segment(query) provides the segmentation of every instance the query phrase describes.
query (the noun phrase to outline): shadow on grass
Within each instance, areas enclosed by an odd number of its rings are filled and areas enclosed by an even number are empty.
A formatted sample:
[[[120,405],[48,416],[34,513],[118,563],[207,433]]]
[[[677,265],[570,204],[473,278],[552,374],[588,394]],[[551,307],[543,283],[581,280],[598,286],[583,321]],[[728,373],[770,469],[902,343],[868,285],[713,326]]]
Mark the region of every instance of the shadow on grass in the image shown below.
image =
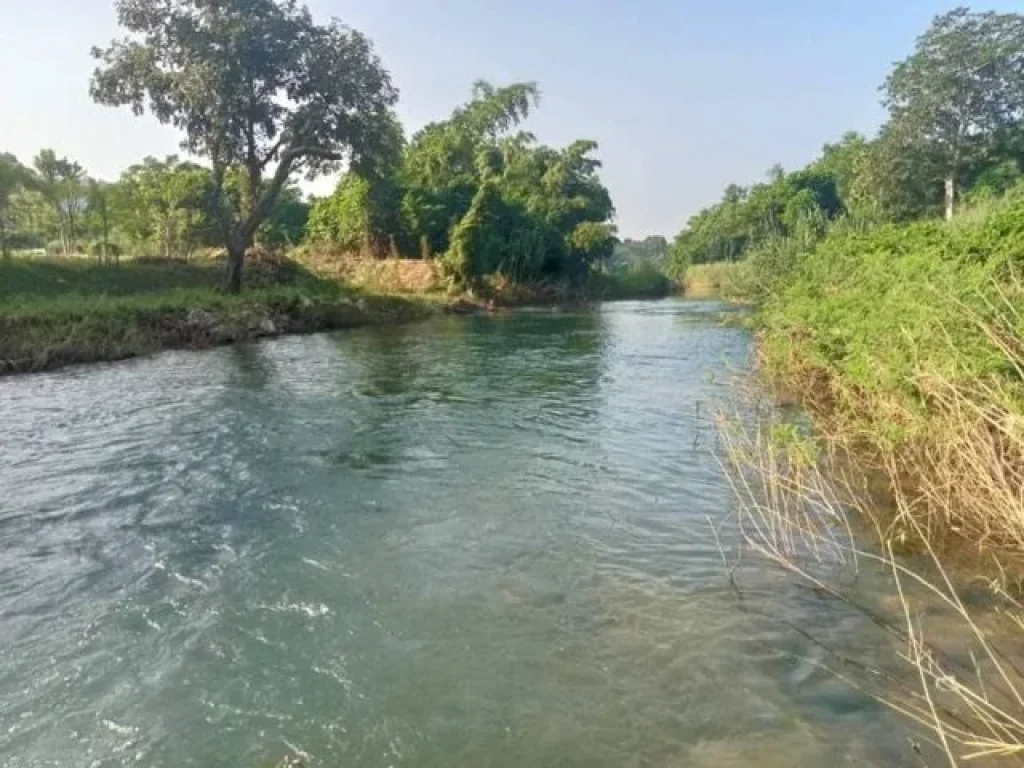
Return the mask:
[[[221,260],[210,259],[196,260],[189,263],[170,260],[127,260],[117,265],[102,265],[84,258],[42,259],[0,259],[0,307],[29,303],[66,300],[72,297],[87,298],[111,298],[185,291],[218,290],[223,284],[224,266]],[[253,261],[246,266],[245,289],[262,289],[285,286],[316,292],[336,292],[342,288],[337,283],[318,278],[296,262],[286,261]]]
[[[418,319],[440,310],[436,302],[368,294],[334,280],[318,278],[294,262],[255,261],[247,266],[245,288],[238,296],[221,291],[223,265],[217,261],[181,262],[129,261],[117,266],[70,260],[0,260],[0,374],[40,371],[71,364],[116,360],[173,348],[203,348],[289,333],[305,333],[372,324],[392,324]]]

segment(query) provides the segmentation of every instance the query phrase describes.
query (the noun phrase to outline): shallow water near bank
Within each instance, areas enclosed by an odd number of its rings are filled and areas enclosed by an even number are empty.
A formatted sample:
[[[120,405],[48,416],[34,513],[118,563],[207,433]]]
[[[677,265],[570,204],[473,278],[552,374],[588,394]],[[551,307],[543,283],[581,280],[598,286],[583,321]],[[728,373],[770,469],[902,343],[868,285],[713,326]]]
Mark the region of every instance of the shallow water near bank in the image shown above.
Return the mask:
[[[902,722],[814,665],[823,653],[779,621],[780,614],[867,657],[882,644],[865,617],[807,593],[766,565],[744,564],[745,596],[739,600],[727,576],[721,550],[732,551],[731,494],[716,457],[712,410],[728,393],[730,376],[748,367],[752,344],[745,330],[720,326],[715,302],[620,302],[578,312],[531,311],[492,317],[444,317],[417,325],[298,337],[0,381],[0,756],[5,766],[267,766],[286,753],[305,755],[310,766],[663,766],[918,765]]]

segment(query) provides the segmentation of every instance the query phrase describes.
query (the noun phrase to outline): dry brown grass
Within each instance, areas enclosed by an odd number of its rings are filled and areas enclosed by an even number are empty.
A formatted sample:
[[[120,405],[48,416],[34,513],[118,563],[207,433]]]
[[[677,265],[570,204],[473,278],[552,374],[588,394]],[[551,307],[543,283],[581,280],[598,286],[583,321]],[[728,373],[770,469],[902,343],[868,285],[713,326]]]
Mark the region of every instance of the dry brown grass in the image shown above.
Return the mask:
[[[1024,764],[1024,678],[1013,660],[1024,639],[1024,617],[1019,580],[1024,560],[1024,418],[1021,414],[1024,346],[1014,332],[1016,317],[986,322],[986,333],[1005,357],[1006,376],[960,381],[922,371],[914,382],[925,406],[913,410],[895,398],[864,402],[865,393],[844,391],[835,380],[804,381],[802,385],[821,429],[811,435],[778,420],[777,413],[724,421],[721,430],[727,466],[738,501],[739,526],[748,549],[790,571],[831,597],[855,605],[850,593],[833,574],[836,563],[855,570],[866,562],[889,572],[897,598],[895,615],[871,614],[893,636],[893,669],[879,670],[846,658],[833,671],[930,731],[932,739],[951,766],[966,763]],[[983,608],[964,597],[983,577],[988,594]],[[899,440],[879,437],[883,425],[914,426]],[[940,628],[921,618],[937,608],[948,618]],[[955,627],[959,639],[950,648],[950,627]],[[848,418],[859,406],[866,419]]]
[[[964,597],[964,584],[944,565],[945,559],[930,543],[916,499],[897,491],[893,512],[881,515],[861,478],[852,469],[826,469],[830,462],[809,458],[809,452],[798,444],[782,443],[768,430],[738,430],[732,425],[722,430],[731,477],[737,497],[740,530],[750,551],[778,564],[822,593],[864,611],[892,637],[892,664],[882,668],[846,655],[835,654],[830,671],[930,732],[934,743],[952,766],[984,758],[1024,765],[1024,701],[1021,675],[1001,646],[1008,640],[1017,645],[1024,630],[1024,608],[999,579],[990,584],[998,609],[974,610]],[[854,571],[868,564],[890,571],[899,611],[889,616],[858,604],[842,579],[835,576],[837,564]],[[907,530],[923,545],[926,556],[909,562],[898,554]],[[946,617],[934,627],[921,618],[925,605],[933,615],[937,604]],[[960,647],[949,649],[948,627],[957,624]],[[927,514],[939,513],[938,499],[951,498],[937,493]],[[967,654],[970,666],[958,660]],[[995,625],[999,642],[991,637]]]
[[[749,266],[746,262],[716,262],[712,263],[692,265],[686,269],[683,281],[684,295],[693,298],[720,298],[741,300],[749,296],[749,292],[751,276]]]
[[[416,259],[385,258],[381,259],[356,253],[349,253],[317,248],[307,248],[294,252],[293,258],[320,278],[338,281],[375,293],[394,294],[422,294],[443,292],[445,284],[436,262]]]

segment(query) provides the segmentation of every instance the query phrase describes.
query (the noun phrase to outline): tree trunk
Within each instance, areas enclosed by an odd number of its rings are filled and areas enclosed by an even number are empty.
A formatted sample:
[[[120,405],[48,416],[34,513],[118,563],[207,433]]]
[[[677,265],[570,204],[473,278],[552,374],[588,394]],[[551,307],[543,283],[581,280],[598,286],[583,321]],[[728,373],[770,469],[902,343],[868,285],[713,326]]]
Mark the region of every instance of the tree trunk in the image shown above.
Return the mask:
[[[101,215],[102,229],[101,262],[105,264],[109,261],[108,251],[109,231],[109,227],[108,212],[105,197],[102,203]]]
[[[945,217],[947,221],[951,221],[954,217],[956,204],[956,187],[955,180],[951,175],[945,179]]]
[[[237,294],[241,292],[243,266],[245,253],[246,249],[245,245],[236,241],[229,244],[227,248],[227,264],[225,280],[225,288],[228,293]]]

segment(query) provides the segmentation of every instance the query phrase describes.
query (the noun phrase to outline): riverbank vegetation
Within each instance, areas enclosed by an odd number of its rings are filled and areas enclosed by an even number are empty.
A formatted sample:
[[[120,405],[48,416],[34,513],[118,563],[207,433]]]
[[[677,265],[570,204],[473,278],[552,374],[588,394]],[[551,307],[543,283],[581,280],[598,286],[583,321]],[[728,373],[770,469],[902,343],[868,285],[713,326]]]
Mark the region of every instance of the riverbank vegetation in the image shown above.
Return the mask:
[[[102,327],[115,337],[142,336],[146,330],[132,320],[120,329],[112,318],[135,318],[148,301],[160,317],[171,306],[217,314],[235,306],[215,292],[248,296],[239,306],[262,306],[253,328],[334,327],[317,313],[307,321],[271,322],[282,296],[337,297],[345,314],[349,294],[424,294],[466,306],[665,295],[674,288],[663,272],[665,242],[654,260],[616,259],[615,207],[600,177],[596,143],[582,138],[558,149],[541,144],[520,125],[541,102],[536,83],[474,84],[468,102],[409,137],[393,111],[399,95],[367,37],[337,22],[317,25],[303,5],[272,0],[231,0],[214,7],[196,0],[118,0],[114,5],[126,37],[92,52],[97,62],[89,92],[101,104],[128,108],[180,129],[185,157],[143,158],[112,180],[94,179],[82,164],[47,147],[25,162],[0,152],[0,318],[19,318],[0,339],[0,370],[33,370],[64,362],[115,357],[187,341],[189,333],[156,334],[149,342],[99,338]],[[306,200],[296,182],[344,170],[333,195]],[[83,317],[100,312],[90,334],[73,331],[56,318]],[[195,334],[195,339],[249,338],[257,330]],[[142,326],[182,326],[172,319]],[[43,333],[29,333],[28,316]],[[222,317],[221,331],[235,323]]]
[[[263,261],[249,265],[250,288],[238,295],[221,291],[224,269],[223,260],[197,259],[189,263],[137,260],[111,266],[71,261],[0,259],[0,374],[42,371],[70,364],[116,360],[173,348],[201,348],[291,333],[304,333],[375,324],[400,323],[426,317],[440,310],[441,304],[427,297],[385,295],[364,290],[335,281],[320,279],[291,262]]]
[[[746,296],[757,303],[759,369],[785,399],[793,399],[811,414],[814,429],[805,429],[774,410],[747,421],[747,432],[723,429],[740,503],[740,522],[750,546],[836,598],[853,601],[847,577],[866,560],[889,571],[901,596],[895,622],[886,624],[919,686],[892,694],[893,669],[868,669],[847,658],[838,669],[933,731],[932,737],[954,765],[969,757],[1017,760],[1024,754],[1023,701],[1015,651],[993,636],[1017,644],[1024,616],[1021,600],[1021,557],[1024,553],[1024,285],[1021,274],[1024,228],[1024,16],[956,10],[936,19],[908,58],[896,65],[883,87],[890,118],[873,139],[849,133],[805,168],[788,174],[776,167],[765,183],[727,189],[722,201],[694,217],[672,245],[672,268],[678,273],[724,263],[744,271]],[[919,617],[920,596],[946,618],[944,624]],[[987,611],[977,609],[977,579],[988,586]]]
[[[451,288],[471,289],[494,276],[515,283],[566,281],[585,284],[592,271],[624,275],[631,264],[613,261],[616,245],[613,202],[598,174],[597,143],[583,138],[561,148],[545,146],[519,126],[540,103],[540,89],[536,83],[473,84],[470,101],[409,137],[392,110],[399,96],[366,37],[337,23],[318,26],[301,6],[269,0],[235,0],[212,9],[194,0],[178,0],[165,8],[152,0],[122,0],[115,5],[128,38],[93,52],[98,62],[90,92],[99,103],[126,107],[182,129],[182,148],[199,161],[146,158],[112,182],[93,181],[78,162],[45,148],[26,166],[10,155],[0,157],[0,248],[6,256],[13,250],[93,256],[103,262],[141,255],[188,260],[198,249],[220,247],[227,254],[226,288],[239,291],[246,252],[253,246],[275,249],[302,244],[342,257],[422,259],[435,262]],[[309,178],[344,169],[334,194],[307,204],[293,185],[300,173]]]

